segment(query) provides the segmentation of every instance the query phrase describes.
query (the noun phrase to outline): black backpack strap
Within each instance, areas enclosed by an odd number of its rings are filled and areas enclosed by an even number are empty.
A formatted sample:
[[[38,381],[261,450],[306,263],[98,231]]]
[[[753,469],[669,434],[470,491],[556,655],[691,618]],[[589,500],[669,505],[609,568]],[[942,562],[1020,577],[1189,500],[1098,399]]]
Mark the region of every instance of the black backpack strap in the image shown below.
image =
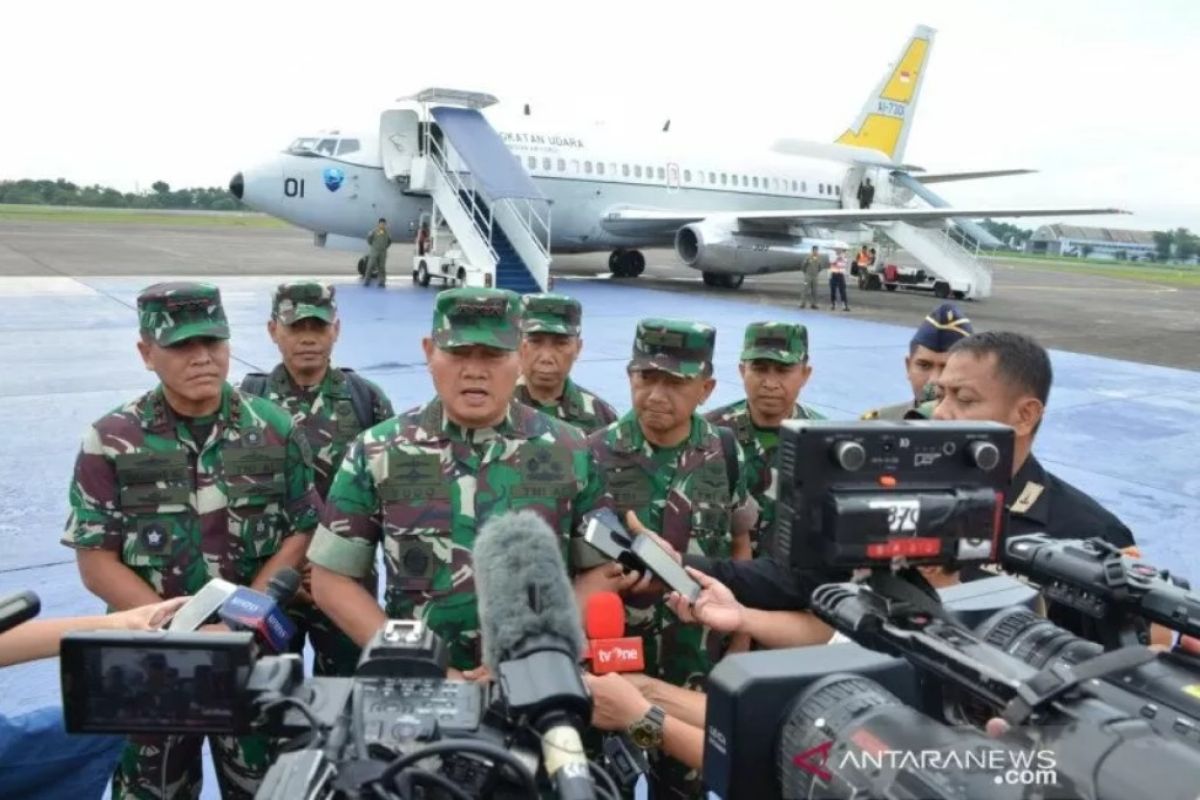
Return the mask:
[[[740,476],[737,454],[738,443],[735,433],[729,428],[717,426],[717,430],[720,440],[725,461],[727,478],[731,493],[734,489]]]
[[[243,378],[239,388],[244,393],[260,397],[266,397],[268,392],[269,378],[267,374],[259,372],[250,372]]]
[[[346,377],[352,405],[362,431],[375,426],[374,401],[374,393],[370,383],[349,368],[340,368]]]

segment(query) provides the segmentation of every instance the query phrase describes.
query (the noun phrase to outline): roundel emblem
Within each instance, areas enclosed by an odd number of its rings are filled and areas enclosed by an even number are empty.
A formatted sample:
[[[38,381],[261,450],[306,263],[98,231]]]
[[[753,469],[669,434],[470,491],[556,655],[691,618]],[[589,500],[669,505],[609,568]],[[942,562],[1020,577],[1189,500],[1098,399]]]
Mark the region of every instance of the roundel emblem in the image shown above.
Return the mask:
[[[328,167],[323,172],[323,178],[325,186],[332,192],[336,192],[345,180],[345,175],[344,171],[336,167]]]

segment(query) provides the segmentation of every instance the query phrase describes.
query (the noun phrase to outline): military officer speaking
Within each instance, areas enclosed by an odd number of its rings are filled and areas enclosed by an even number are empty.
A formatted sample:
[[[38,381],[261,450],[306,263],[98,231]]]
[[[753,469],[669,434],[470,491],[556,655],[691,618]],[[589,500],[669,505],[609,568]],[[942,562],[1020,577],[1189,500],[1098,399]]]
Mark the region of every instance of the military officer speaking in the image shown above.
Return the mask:
[[[280,351],[282,362],[268,375],[250,372],[239,386],[243,392],[265,397],[286,409],[312,448],[317,491],[324,500],[347,447],[359,433],[395,415],[390,402],[380,387],[348,369],[333,367],[330,360],[340,332],[334,287],[308,280],[279,284],[274,294],[268,332]],[[361,655],[358,646],[313,605],[310,596],[300,596],[287,610],[298,628],[291,649],[301,653],[306,636],[313,643],[315,675],[350,677]],[[363,582],[368,591],[375,592],[376,578],[373,572]],[[306,590],[310,588],[310,569],[304,569]]]
[[[226,382],[229,365],[229,330],[217,287],[201,283],[161,283],[147,288],[137,298],[141,337],[137,347],[147,368],[161,380],[155,389],[101,417],[86,430],[70,490],[70,513],[62,543],[75,549],[83,584],[114,609],[123,610],[197,592],[213,577],[262,590],[277,569],[299,565],[317,520],[319,499],[314,488],[311,452],[287,413],[269,401],[240,393]],[[131,736],[115,774],[113,795],[119,798],[199,797],[202,736]],[[213,736],[209,737],[224,798],[252,798],[269,764],[266,738]]]
[[[862,419],[902,420],[907,418],[926,419],[931,417],[934,405],[934,387],[948,359],[948,352],[953,345],[974,332],[970,322],[952,303],[943,303],[925,318],[910,341],[909,352],[905,359],[906,375],[912,388],[913,401],[874,409],[863,414]]]
[[[473,586],[472,552],[478,525],[495,514],[518,509],[535,509],[563,538],[565,546],[601,493],[583,435],[574,427],[513,401],[519,368],[520,298],[510,291],[461,287],[437,295],[431,335],[422,341],[436,398],[360,435],[349,448],[330,491],[320,526],[307,555],[313,566],[313,590],[318,605],[361,646],[388,619],[423,619],[446,643],[454,670],[471,671],[480,664],[478,606]],[[376,545],[382,543],[386,570],[385,612],[358,581],[372,568]]]
[[[805,325],[776,322],[756,322],[747,326],[739,367],[747,398],[706,413],[705,419],[716,426],[733,430],[745,454],[747,486],[759,506],[759,516],[752,543],[756,556],[769,554],[768,537],[773,532],[778,486],[778,473],[775,460],[779,441],[779,428],[783,421],[795,419],[823,419],[822,415],[798,402],[802,390],[813,372],[808,357],[808,335]]]
[[[523,403],[574,425],[586,434],[616,421],[618,415],[611,405],[571,380],[570,372],[582,349],[581,329],[582,307],[577,299],[558,294],[534,294],[523,297],[522,338],[520,346],[521,376],[517,382],[516,398]]]

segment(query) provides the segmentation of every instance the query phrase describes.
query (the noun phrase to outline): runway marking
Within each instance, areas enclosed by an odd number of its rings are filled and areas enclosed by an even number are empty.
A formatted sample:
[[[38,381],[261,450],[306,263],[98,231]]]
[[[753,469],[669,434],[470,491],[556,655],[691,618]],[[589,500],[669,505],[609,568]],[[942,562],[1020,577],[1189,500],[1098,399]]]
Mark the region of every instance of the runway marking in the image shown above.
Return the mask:
[[[1099,291],[1104,292],[1145,293],[1159,294],[1168,293],[1176,293],[1180,291],[1179,287],[1156,286],[1137,287],[1139,286],[1111,287],[1090,286],[1084,287],[1043,286],[1035,285],[1024,286],[1020,285],[1007,285],[1000,287],[1003,291],[1016,290],[1051,291],[1077,292],[1082,294]]]

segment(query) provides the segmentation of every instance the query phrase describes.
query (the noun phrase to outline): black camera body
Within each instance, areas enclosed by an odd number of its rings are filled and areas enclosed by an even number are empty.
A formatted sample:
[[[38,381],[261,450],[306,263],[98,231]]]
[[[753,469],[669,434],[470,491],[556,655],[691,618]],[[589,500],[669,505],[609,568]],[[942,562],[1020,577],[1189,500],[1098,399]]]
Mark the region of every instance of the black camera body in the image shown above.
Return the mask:
[[[940,718],[944,699],[940,683],[915,668],[905,658],[877,652],[852,642],[741,654],[724,658],[708,676],[704,763],[705,788],[726,799],[780,797],[780,776],[798,768],[793,763],[779,760],[781,750],[786,749],[785,728],[792,711],[792,701],[814,683],[833,673],[853,673],[878,683],[906,705]],[[942,592],[943,606],[965,625],[973,626],[1002,610],[1014,607],[1033,608],[1039,603],[1036,589],[1005,575],[950,587]]]
[[[788,421],[781,426],[778,464],[780,477],[776,529],[772,538],[774,558],[796,570],[836,570],[886,567],[893,564],[958,566],[997,560],[1006,527],[1004,496],[1012,477],[1013,429],[992,423],[912,422],[876,422],[852,425],[830,421]]]

